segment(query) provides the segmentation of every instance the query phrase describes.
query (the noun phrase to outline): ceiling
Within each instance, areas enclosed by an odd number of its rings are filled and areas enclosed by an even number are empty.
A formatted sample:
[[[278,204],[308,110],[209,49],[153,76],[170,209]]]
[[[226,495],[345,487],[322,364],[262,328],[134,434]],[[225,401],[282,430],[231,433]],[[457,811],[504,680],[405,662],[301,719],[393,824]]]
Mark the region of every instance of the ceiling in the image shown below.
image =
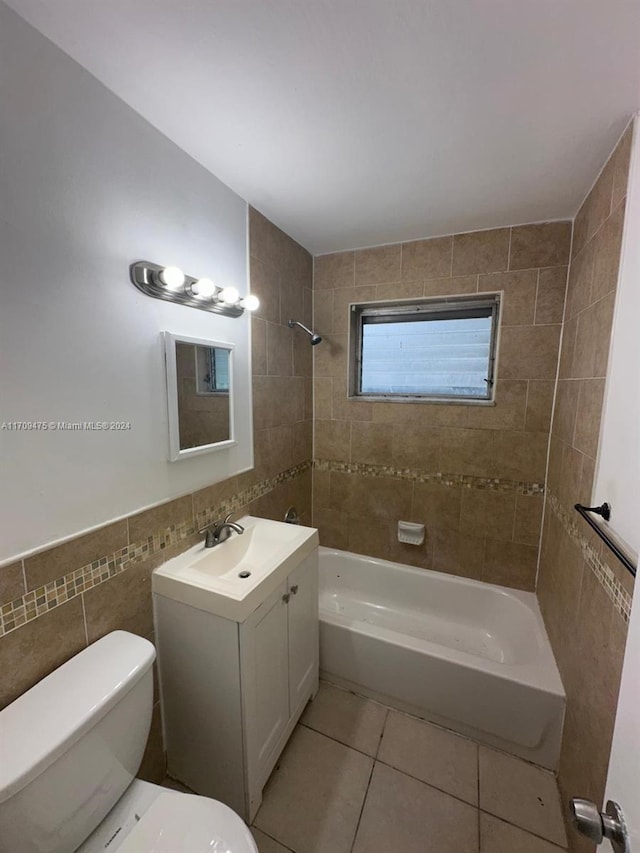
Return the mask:
[[[12,7],[190,155],[315,254],[441,234],[572,216],[629,118],[640,106],[640,0],[301,0],[7,0]]]

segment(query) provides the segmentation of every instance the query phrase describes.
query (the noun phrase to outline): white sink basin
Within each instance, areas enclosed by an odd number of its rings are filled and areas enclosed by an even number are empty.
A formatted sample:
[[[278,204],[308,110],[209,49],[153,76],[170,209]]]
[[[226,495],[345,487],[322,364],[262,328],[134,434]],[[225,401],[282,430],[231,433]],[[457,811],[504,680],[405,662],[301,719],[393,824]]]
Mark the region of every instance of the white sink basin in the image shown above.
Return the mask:
[[[212,548],[204,548],[204,541],[156,569],[152,577],[152,592],[238,622],[244,621],[280,584],[295,567],[318,546],[318,534],[316,529],[244,515],[237,523],[244,527],[244,534],[232,532],[230,538]]]

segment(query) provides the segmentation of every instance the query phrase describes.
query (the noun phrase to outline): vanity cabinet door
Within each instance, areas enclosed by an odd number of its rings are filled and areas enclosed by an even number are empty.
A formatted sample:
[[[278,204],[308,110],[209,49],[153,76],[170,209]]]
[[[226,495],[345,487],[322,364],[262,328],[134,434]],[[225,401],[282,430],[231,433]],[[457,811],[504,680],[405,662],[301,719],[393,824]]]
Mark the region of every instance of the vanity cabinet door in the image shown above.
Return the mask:
[[[287,587],[284,582],[241,626],[241,645],[244,716],[246,729],[247,759],[249,778],[262,778],[263,772],[279,742],[289,721],[288,671]]]
[[[319,652],[318,577],[317,550],[305,559],[297,569],[292,572],[288,579],[289,602],[288,607],[289,658],[289,696],[290,712],[292,716],[317,688]]]

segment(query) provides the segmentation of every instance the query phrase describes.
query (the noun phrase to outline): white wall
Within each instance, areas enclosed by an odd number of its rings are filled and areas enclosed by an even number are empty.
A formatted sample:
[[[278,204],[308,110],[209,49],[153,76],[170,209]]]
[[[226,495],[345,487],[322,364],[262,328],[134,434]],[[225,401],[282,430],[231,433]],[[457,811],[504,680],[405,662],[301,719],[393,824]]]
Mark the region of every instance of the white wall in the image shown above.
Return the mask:
[[[640,132],[635,118],[620,270],[617,291],[607,383],[594,496],[594,506],[608,500],[612,510],[610,525],[613,531],[636,552],[640,552],[640,335],[638,330],[640,318],[640,185]]]
[[[139,259],[176,264],[192,275],[206,275],[247,292],[246,204],[9,9],[0,2],[0,421],[130,421],[132,429],[124,432],[17,432],[0,429],[0,561],[221,479],[251,463],[250,405],[237,425],[240,449],[168,463],[167,417],[160,330],[236,342],[238,387],[250,401],[249,318],[229,319],[152,299],[137,291],[129,281],[128,264]],[[219,131],[224,134],[224,116],[220,116]]]

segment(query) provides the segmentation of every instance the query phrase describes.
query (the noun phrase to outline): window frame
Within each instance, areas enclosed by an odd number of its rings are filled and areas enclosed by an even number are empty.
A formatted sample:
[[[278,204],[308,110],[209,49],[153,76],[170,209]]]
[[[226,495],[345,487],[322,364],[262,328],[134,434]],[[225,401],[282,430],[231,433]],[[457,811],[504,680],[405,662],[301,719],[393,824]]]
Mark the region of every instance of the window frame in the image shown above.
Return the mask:
[[[497,378],[499,336],[501,322],[502,292],[484,292],[480,294],[451,295],[435,297],[353,303],[349,305],[348,382],[348,399],[372,402],[411,402],[490,406],[495,404],[495,390]],[[363,327],[362,317],[371,316],[388,316],[391,322],[393,317],[401,316],[442,315],[431,319],[462,319],[467,311],[489,308],[491,312],[491,330],[487,387],[487,395],[482,397],[455,395],[384,393],[369,393],[361,391]]]

